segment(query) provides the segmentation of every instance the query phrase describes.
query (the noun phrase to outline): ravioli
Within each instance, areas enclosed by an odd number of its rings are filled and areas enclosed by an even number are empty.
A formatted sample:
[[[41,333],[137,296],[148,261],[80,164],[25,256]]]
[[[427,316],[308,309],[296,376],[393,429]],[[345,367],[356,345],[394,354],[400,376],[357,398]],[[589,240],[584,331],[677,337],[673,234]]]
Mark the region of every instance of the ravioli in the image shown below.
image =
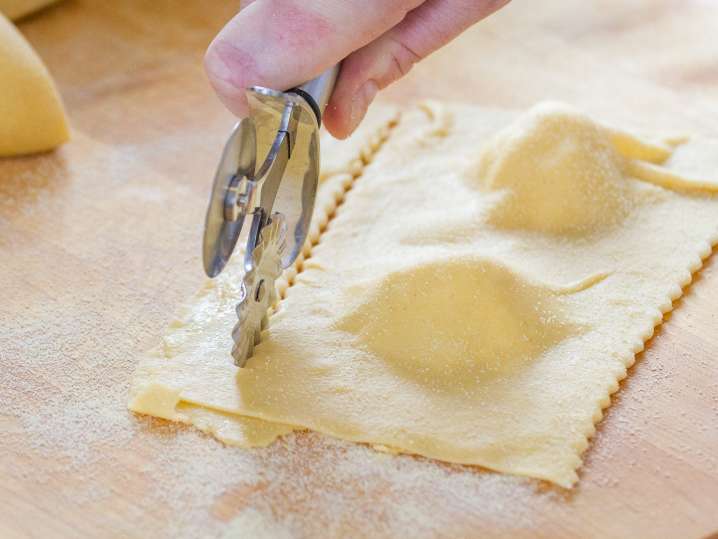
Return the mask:
[[[135,377],[130,409],[193,423],[183,406],[219,411],[222,419],[251,417],[287,429],[291,426],[451,462],[479,465],[503,472],[545,479],[568,488],[576,482],[583,451],[613,393],[656,326],[718,240],[718,186],[712,166],[714,142],[702,139],[664,140],[639,136],[607,127],[563,104],[544,103],[523,114],[465,106],[430,103],[404,111],[396,127],[359,153],[361,167],[337,168],[322,184],[312,240],[280,288],[283,299],[246,368],[234,368],[230,355],[231,304],[242,271],[236,266],[189,304],[188,314],[167,332],[174,345],[142,359]],[[147,406],[156,391],[173,397],[170,405]],[[207,308],[206,295],[229,298],[220,308]],[[239,443],[257,446],[250,431]],[[215,418],[202,417],[202,427],[210,430]]]

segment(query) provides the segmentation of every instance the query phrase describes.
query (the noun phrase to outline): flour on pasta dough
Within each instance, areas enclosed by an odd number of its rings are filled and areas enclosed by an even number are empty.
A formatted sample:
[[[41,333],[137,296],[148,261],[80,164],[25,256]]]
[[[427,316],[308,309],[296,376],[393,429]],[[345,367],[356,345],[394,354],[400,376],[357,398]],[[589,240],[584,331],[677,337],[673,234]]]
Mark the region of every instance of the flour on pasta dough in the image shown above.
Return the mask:
[[[203,428],[210,430],[215,421],[246,421],[245,415],[286,429],[292,425],[400,451],[544,479],[571,487],[595,424],[638,352],[718,238],[718,186],[711,163],[715,142],[698,139],[676,141],[642,138],[603,125],[563,104],[543,104],[522,115],[504,111],[431,103],[406,111],[384,145],[366,158],[353,188],[298,273],[283,288],[284,299],[245,370],[234,368],[230,357],[231,299],[236,301],[238,272],[209,286],[212,296],[229,298],[221,309],[207,306],[205,289],[189,307],[190,315],[167,331],[172,346],[140,361],[129,406],[137,411],[195,422],[183,409],[186,405],[222,413],[201,418]],[[338,172],[324,179],[316,220],[326,222],[347,183],[346,172],[335,164]]]

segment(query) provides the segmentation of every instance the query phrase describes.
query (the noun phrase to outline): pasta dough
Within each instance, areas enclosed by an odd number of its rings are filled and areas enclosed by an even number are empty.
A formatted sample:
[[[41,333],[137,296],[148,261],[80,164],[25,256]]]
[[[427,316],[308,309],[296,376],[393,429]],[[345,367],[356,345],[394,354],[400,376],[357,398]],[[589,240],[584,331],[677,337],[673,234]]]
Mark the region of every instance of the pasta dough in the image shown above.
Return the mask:
[[[180,390],[150,376],[141,376],[142,364],[134,381],[130,408],[136,412],[191,424],[203,431],[212,434],[226,443],[247,447],[265,446],[278,437],[293,430],[292,426],[219,411],[202,405],[183,401]],[[222,274],[215,281],[208,280],[192,301],[181,310],[160,345],[148,353],[148,360],[172,357],[193,346],[200,335],[216,335],[219,339],[205,341],[210,347],[206,352],[217,357],[223,356],[226,346],[232,347],[232,340],[226,329],[236,323],[235,307],[239,296],[243,257],[237,253],[230,261]],[[308,248],[317,240],[326,223],[328,215],[341,199],[343,191],[352,183],[352,177],[361,173],[363,159],[367,161],[388,134],[386,126],[395,122],[396,110],[390,107],[373,107],[355,133],[341,144],[335,139],[323,139],[320,181],[312,224],[308,236]],[[287,269],[277,282],[278,290],[283,297],[290,282],[296,274],[296,268]]]
[[[224,418],[247,416],[453,462],[475,464],[504,472],[546,479],[568,488],[576,482],[580,456],[627,368],[718,238],[718,184],[710,167],[716,143],[707,140],[657,141],[604,127],[565,105],[543,104],[520,116],[509,112],[431,103],[404,113],[388,140],[364,168],[347,199],[300,269],[283,287],[284,299],[245,369],[235,369],[229,356],[232,309],[205,298],[237,298],[238,267],[204,289],[185,317],[168,330],[164,350],[140,361],[129,406],[134,410],[185,421],[184,405],[222,411]],[[325,221],[347,176],[340,172],[323,182],[317,222]],[[160,406],[140,406],[158,392],[172,397]]]
[[[68,127],[62,104],[51,77],[40,59],[18,30],[0,13],[0,119],[0,156],[8,156],[32,153],[49,150],[65,142],[69,137]]]
[[[17,19],[34,12],[58,1],[59,0],[0,0],[0,12],[10,19]]]

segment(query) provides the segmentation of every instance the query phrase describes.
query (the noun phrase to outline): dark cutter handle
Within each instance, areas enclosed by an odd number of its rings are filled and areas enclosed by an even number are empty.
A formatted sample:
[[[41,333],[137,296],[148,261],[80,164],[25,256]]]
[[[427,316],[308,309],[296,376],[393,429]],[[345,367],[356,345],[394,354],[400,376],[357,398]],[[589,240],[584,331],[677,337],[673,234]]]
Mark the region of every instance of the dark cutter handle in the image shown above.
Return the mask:
[[[322,115],[331,97],[340,69],[340,63],[325,71],[317,77],[297,87],[288,90],[288,92],[294,93],[304,98],[313,110],[317,118],[318,125],[321,125]]]

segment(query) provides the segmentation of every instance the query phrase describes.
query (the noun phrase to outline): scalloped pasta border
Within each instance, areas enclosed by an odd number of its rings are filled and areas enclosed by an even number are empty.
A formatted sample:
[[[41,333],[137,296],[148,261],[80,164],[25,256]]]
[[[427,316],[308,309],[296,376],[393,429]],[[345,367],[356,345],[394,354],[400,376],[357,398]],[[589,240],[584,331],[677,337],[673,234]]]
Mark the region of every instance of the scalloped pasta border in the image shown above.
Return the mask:
[[[335,217],[340,207],[344,204],[349,193],[362,176],[366,167],[370,164],[377,153],[381,150],[400,120],[400,114],[398,111],[385,123],[361,146],[358,156],[348,164],[346,172],[338,172],[331,175],[322,181],[325,187],[319,192],[322,199],[316,201],[323,204],[322,210],[314,215],[308,236],[304,246],[294,263],[285,270],[276,284],[279,300],[275,306],[272,314],[278,311],[289,290],[296,282],[296,278],[304,269],[304,263],[312,257],[313,250],[321,241],[324,234]],[[330,182],[337,185],[329,186]]]

